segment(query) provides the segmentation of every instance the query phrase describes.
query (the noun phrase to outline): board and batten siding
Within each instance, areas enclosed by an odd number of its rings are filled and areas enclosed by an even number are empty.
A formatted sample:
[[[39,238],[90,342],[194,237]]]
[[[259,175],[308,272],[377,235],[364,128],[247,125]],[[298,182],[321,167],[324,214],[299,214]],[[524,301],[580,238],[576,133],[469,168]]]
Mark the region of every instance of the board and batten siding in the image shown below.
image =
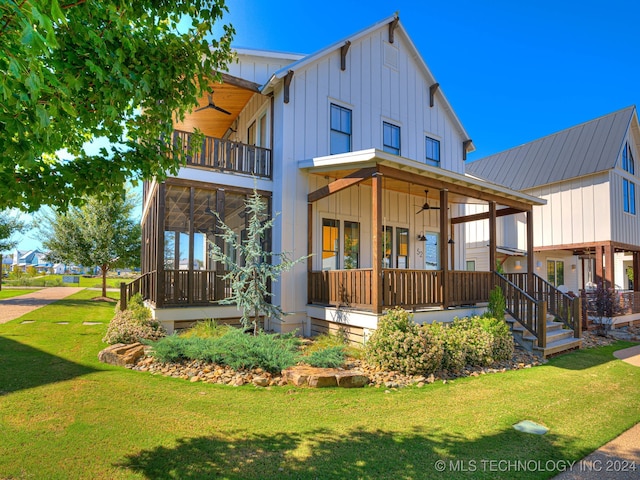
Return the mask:
[[[640,245],[640,204],[637,202],[640,197],[640,184],[638,177],[620,169],[621,168],[617,168],[610,171],[611,203],[617,214],[613,216],[611,225],[612,231],[612,235],[611,239],[616,242],[632,245]],[[623,179],[627,179],[635,184],[635,214],[624,212],[623,187]],[[636,162],[635,168],[637,172],[640,167]]]
[[[302,57],[300,55],[290,54],[284,54],[277,52],[263,52],[253,51],[246,49],[239,49],[236,61],[232,62],[228,65],[228,73],[233,76],[256,83],[259,85],[264,85],[274,73]]]
[[[397,35],[394,44],[387,43],[388,29],[382,28],[352,43],[346,58],[346,71],[340,70],[340,49],[297,70],[293,76],[289,108],[294,110],[291,135],[294,145],[293,153],[295,161],[329,155],[330,121],[330,104],[333,103],[352,110],[352,151],[374,148],[383,149],[382,126],[385,121],[401,128],[401,156],[425,162],[425,135],[440,140],[441,156],[441,167],[459,173],[464,173],[462,149],[463,135],[458,131],[450,114],[441,107],[437,95],[434,107],[429,106],[429,82],[419,64],[410,56],[408,47],[402,35]]]

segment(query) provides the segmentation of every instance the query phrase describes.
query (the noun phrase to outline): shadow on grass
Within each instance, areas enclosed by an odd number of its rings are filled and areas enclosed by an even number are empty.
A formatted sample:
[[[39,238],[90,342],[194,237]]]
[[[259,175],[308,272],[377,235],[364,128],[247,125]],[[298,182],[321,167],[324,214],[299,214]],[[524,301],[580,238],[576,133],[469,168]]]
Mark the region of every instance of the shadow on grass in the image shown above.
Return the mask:
[[[579,350],[554,357],[550,359],[548,365],[569,370],[583,370],[598,366],[618,359],[614,357],[613,352],[622,349],[638,344],[622,341],[618,341],[610,345],[601,347]]]
[[[477,478],[548,478],[553,473],[549,463],[563,464],[573,441],[550,433],[540,436],[509,430],[494,435],[473,439],[460,435],[447,435],[432,431],[416,430],[411,432],[371,431],[354,430],[349,432],[321,430],[296,433],[278,433],[271,435],[246,434],[242,439],[230,439],[214,436],[178,439],[176,447],[161,446],[128,456],[117,466],[141,474],[150,479],[192,479],[215,478],[241,479],[266,478],[337,478],[341,479],[370,478],[456,478],[461,475]],[[530,465],[528,469],[509,467],[504,462],[519,460]],[[503,461],[501,468],[497,461]]]
[[[96,370],[67,360],[4,337],[0,337],[0,395],[16,391],[67,380],[90,373]]]

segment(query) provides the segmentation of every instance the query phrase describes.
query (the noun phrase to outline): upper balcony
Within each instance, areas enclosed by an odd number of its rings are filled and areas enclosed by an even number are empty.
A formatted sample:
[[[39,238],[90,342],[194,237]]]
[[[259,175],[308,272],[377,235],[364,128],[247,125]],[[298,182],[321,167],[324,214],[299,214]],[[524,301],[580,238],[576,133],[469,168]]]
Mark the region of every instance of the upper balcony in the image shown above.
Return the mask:
[[[213,137],[205,136],[199,149],[199,153],[195,156],[187,155],[187,167],[198,167],[228,173],[251,175],[260,178],[271,179],[273,170],[272,154],[271,149]],[[179,130],[174,130],[173,139],[174,145],[181,145],[185,151],[191,151],[193,133]]]

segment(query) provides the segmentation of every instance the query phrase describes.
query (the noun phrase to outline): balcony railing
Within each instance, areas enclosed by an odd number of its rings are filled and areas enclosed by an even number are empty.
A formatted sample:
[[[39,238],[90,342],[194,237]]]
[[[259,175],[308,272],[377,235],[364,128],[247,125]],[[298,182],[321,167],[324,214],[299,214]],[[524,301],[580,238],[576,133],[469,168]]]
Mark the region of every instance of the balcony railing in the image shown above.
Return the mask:
[[[245,174],[263,178],[272,178],[272,153],[270,149],[213,137],[205,136],[195,156],[187,155],[187,165],[206,168],[226,172]],[[193,146],[192,143],[193,133],[175,130],[173,136],[174,145],[180,145],[185,152],[189,152]]]

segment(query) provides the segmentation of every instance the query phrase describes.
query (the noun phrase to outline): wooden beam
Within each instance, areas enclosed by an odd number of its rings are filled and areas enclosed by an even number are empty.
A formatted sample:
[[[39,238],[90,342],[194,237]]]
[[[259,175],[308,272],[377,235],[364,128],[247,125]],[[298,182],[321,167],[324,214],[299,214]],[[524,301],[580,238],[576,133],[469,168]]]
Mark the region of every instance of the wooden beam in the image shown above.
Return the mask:
[[[604,250],[604,258],[605,256],[604,266],[605,282],[609,288],[615,288],[615,263],[614,248],[610,245],[605,245]]]
[[[389,43],[393,44],[394,42],[394,32],[397,27],[399,21],[399,17],[396,17],[394,20],[389,23]]]
[[[223,83],[234,86],[257,93],[260,93],[260,89],[261,85],[257,83],[233,76],[227,73],[222,72],[218,72],[220,75]]]
[[[490,271],[495,271],[496,267],[497,240],[496,227],[496,202],[489,202],[489,253]]]
[[[156,270],[157,274],[156,283],[156,307],[160,308],[164,305],[165,289],[164,260],[165,234],[164,236],[165,222],[166,188],[166,185],[164,182],[159,184],[157,193],[158,197],[158,220],[156,223],[157,232],[156,233],[157,244],[156,253]]]
[[[640,291],[640,252],[634,250],[633,255],[632,267],[633,275],[633,291],[637,292]]]
[[[440,223],[439,227],[440,233],[440,254],[442,273],[442,296],[443,308],[447,309],[449,305],[449,293],[448,289],[449,267],[449,255],[448,232],[448,190],[444,189],[440,191]]]
[[[194,209],[195,188],[190,186],[189,192],[190,196],[189,201],[189,246],[188,261],[189,261],[187,277],[187,298],[189,304],[193,304],[194,300],[194,252],[195,234]]]
[[[435,94],[439,88],[439,83],[435,82],[437,83],[432,84],[429,88],[430,107],[434,107],[435,103]]]
[[[284,103],[288,105],[290,98],[290,85],[294,74],[293,70],[289,70],[284,78]]]
[[[521,211],[528,211],[532,209],[532,205],[513,199],[506,198],[498,195],[464,186],[455,183],[424,176],[390,167],[382,165],[377,166],[378,171],[386,177],[391,178],[412,184],[440,190],[444,189],[448,189],[450,193],[457,194],[489,202],[493,201],[499,204],[518,209]]]
[[[372,285],[372,300],[374,313],[378,314],[382,313],[383,278],[382,277],[382,176],[378,173],[374,173],[372,177],[372,271],[373,278]]]
[[[595,277],[594,282],[596,285],[601,284],[604,286],[604,270],[603,265],[604,247],[601,245],[597,245],[595,248]]]
[[[489,219],[489,212],[484,212],[480,213],[456,217],[451,219],[451,223],[454,224],[466,223],[468,222]],[[523,213],[523,211],[515,208],[507,207],[509,208],[501,208],[496,211],[496,217],[501,217],[516,214]]]
[[[341,62],[341,70],[344,71],[346,70],[346,56],[351,44],[351,42],[350,41],[346,41],[342,47],[340,48]]]
[[[371,167],[369,168],[365,168],[352,173],[343,178],[334,181],[325,186],[320,188],[312,193],[308,194],[308,202],[312,203],[364,181],[369,179],[372,175],[376,173],[376,167]]]
[[[308,232],[307,241],[308,245],[307,250],[307,255],[310,257],[306,259],[307,264],[307,270],[309,274],[312,272],[312,268],[313,264],[311,255],[313,254],[313,203],[308,203],[307,217],[308,227]]]
[[[463,161],[466,161],[467,159],[467,153],[468,149],[472,142],[471,138],[466,140],[462,142],[464,143],[462,144],[463,148]]]

